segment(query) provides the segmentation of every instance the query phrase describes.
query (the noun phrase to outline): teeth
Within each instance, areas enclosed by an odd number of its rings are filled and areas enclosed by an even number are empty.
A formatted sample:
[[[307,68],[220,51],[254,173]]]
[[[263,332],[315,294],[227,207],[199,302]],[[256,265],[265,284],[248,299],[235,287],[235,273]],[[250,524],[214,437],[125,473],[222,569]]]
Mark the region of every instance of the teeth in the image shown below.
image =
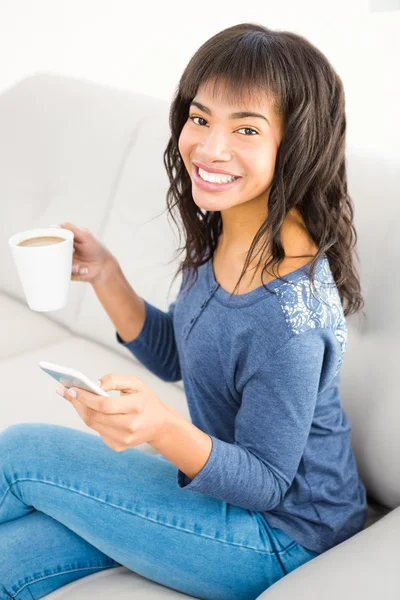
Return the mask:
[[[199,174],[202,179],[209,182],[218,183],[227,183],[232,181],[236,179],[236,177],[221,174],[209,173],[200,168],[199,169]]]

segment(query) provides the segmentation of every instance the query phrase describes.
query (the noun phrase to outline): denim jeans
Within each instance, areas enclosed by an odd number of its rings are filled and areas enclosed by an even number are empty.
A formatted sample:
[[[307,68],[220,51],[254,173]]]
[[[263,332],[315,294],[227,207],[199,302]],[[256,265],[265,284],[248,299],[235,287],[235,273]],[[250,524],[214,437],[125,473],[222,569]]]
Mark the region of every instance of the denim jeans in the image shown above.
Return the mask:
[[[176,466],[161,455],[152,455],[136,448],[117,453],[104,443],[99,435],[53,424],[37,423],[21,423],[7,428],[0,433],[0,599],[36,600],[71,582],[97,572],[122,566],[160,584],[198,598],[209,600],[254,600],[266,589],[288,573],[317,555],[294,541],[280,529],[270,527],[261,513],[241,508],[197,492],[181,489],[176,482]]]

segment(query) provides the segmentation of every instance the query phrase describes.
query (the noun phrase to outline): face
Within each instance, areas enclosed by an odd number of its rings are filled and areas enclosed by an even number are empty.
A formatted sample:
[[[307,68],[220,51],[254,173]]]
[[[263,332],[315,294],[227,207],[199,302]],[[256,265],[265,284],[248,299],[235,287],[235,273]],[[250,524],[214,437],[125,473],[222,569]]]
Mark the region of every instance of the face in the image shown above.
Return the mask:
[[[209,211],[223,211],[241,206],[242,213],[245,208],[253,211],[256,204],[260,212],[265,211],[274,173],[276,156],[283,134],[282,120],[274,113],[272,102],[267,98],[257,98],[257,102],[248,101],[245,106],[233,105],[227,102],[222,88],[216,99],[212,99],[209,84],[203,84],[199,89],[193,101],[202,105],[202,107],[191,104],[189,111],[189,115],[180,135],[178,146],[183,161],[192,181],[192,198],[199,208]],[[202,172],[194,163],[200,163],[205,171],[209,170],[218,173],[225,171],[239,178],[231,183],[218,183],[208,184],[202,181],[201,176],[208,178],[207,173]],[[253,112],[263,116],[254,116],[232,115],[240,111]]]

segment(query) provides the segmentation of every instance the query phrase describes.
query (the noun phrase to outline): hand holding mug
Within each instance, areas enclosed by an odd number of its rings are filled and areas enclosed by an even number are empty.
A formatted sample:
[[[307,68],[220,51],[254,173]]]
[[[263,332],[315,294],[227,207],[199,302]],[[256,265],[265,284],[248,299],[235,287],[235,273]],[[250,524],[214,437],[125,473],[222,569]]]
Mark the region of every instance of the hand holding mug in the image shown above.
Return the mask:
[[[95,284],[100,282],[109,276],[110,272],[118,267],[117,261],[110,251],[86,228],[80,228],[68,222],[60,225],[63,229],[67,229],[74,234],[74,250],[71,277],[72,281],[83,281]]]

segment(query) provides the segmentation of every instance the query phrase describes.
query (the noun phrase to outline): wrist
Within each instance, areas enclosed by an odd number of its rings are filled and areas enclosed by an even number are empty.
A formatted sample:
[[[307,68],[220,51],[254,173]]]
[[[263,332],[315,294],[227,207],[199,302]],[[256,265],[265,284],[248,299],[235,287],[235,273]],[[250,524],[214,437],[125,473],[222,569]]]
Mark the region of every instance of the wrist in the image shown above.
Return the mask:
[[[121,271],[120,266],[116,258],[111,254],[105,261],[103,266],[101,272],[98,277],[90,282],[94,288],[100,285],[109,284],[113,280],[120,275]]]
[[[161,401],[165,408],[170,414],[170,416],[177,418],[185,419],[186,421],[191,422],[191,421],[182,415],[182,413],[176,409],[171,405],[161,400]]]
[[[195,478],[199,472],[203,469],[209,458],[212,450],[212,440],[210,436],[198,428],[180,414],[178,416],[171,411],[167,411],[165,422],[157,439],[151,445],[155,450],[161,454],[177,467],[191,479]]]
[[[160,453],[164,453],[161,451],[170,444],[170,439],[176,427],[179,422],[180,416],[183,420],[184,417],[179,413],[167,405],[166,403],[162,402],[164,406],[164,415],[163,413],[162,423],[159,427],[157,435],[149,444],[156,450]]]

